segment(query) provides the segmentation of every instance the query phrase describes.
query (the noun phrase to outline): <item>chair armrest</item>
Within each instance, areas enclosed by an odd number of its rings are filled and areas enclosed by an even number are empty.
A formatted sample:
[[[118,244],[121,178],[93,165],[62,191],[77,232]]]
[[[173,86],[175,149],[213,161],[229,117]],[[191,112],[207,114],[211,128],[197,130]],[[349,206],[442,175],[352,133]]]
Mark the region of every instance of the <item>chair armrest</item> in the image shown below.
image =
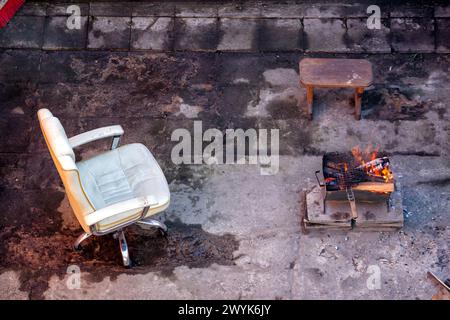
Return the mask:
[[[158,203],[153,196],[147,196],[143,197],[135,198],[132,199],[116,203],[106,207],[98,210],[92,213],[85,216],[86,225],[91,226],[97,223],[102,220],[116,215],[130,210],[140,209],[144,209],[145,207],[149,207],[157,205]]]
[[[74,171],[78,170],[78,169],[73,158],[70,156],[60,156],[58,159],[62,169],[66,171],[70,171],[74,170]]]
[[[123,128],[119,125],[110,126],[99,128],[79,134],[70,138],[69,137],[69,142],[72,148],[75,148],[81,145],[97,140],[109,137],[120,137],[124,132]]]

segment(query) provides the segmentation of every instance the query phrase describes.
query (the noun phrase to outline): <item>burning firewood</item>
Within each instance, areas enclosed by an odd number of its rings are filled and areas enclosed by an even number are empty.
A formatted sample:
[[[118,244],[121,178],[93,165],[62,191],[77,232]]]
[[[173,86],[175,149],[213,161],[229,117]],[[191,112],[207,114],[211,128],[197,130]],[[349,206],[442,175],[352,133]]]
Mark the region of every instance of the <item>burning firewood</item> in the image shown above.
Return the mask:
[[[365,161],[360,158],[354,156],[354,153],[335,153],[324,154],[323,163],[323,173],[327,190],[344,190],[348,188],[355,188],[364,183],[362,189],[369,191],[372,186],[375,192],[391,192],[394,178],[390,166],[390,162],[388,158],[384,156]]]

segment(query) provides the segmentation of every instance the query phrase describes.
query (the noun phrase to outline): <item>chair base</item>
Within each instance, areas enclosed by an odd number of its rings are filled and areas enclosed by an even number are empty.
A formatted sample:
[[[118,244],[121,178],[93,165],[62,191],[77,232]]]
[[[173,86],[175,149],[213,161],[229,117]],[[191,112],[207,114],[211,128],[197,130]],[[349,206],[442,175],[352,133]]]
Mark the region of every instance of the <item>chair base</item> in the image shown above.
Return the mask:
[[[122,257],[122,261],[124,266],[126,267],[130,267],[131,265],[131,260],[129,254],[128,247],[125,236],[123,230],[120,230],[113,234],[114,238],[119,240],[119,245]]]
[[[81,243],[92,235],[92,234],[84,232],[83,232],[76,240],[73,245],[73,249],[76,251],[80,250],[81,249],[80,247]]]
[[[157,227],[164,236],[166,236],[168,231],[168,230],[167,226],[163,223],[157,220],[149,218],[145,218],[147,219],[144,219],[137,221],[137,224],[144,229],[149,229],[150,226],[150,228]]]
[[[123,229],[121,229],[114,232],[113,237],[119,241],[119,245],[122,257],[122,262],[125,267],[132,267],[132,262],[129,254],[128,247]],[[145,229],[157,227],[160,231],[165,237],[167,235],[168,229],[166,225],[158,220],[148,218],[135,222]],[[83,241],[89,238],[93,234],[89,233],[83,232],[76,240],[73,245],[74,250],[77,251],[81,249],[80,246]]]

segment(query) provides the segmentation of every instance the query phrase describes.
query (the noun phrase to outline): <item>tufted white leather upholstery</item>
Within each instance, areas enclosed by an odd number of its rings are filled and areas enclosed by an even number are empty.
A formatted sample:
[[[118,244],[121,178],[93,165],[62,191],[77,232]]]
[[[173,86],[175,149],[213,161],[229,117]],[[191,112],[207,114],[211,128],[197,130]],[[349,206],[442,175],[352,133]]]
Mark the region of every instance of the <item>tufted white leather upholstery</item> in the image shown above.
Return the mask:
[[[79,169],[82,184],[84,188],[95,208],[99,209],[118,202],[141,196],[152,195],[158,204],[157,206],[151,207],[146,216],[165,210],[169,203],[169,191],[167,183],[163,173],[158,164],[148,149],[143,144],[129,144],[107,152],[87,160],[76,163]],[[128,221],[135,216],[139,217],[142,210],[137,210],[113,217],[105,219],[97,224],[98,230],[103,230],[111,227],[117,222],[124,220]]]
[[[161,169],[149,150],[143,144],[129,144],[79,162],[75,162],[75,156],[72,146],[77,146],[101,138],[124,132],[120,126],[115,126],[94,130],[90,133],[84,133],[72,138],[68,139],[63,127],[58,119],[47,109],[40,109],[38,113],[39,122],[50,153],[63,182],[71,206],[80,224],[86,233],[92,233],[90,220],[94,221],[95,231],[105,232],[142,218],[141,215],[145,206],[151,204],[146,217],[162,211],[168,207],[170,200],[170,194],[167,182]],[[100,209],[102,219],[98,221],[92,217],[99,218],[94,213]],[[118,213],[113,211],[119,207],[124,211]]]

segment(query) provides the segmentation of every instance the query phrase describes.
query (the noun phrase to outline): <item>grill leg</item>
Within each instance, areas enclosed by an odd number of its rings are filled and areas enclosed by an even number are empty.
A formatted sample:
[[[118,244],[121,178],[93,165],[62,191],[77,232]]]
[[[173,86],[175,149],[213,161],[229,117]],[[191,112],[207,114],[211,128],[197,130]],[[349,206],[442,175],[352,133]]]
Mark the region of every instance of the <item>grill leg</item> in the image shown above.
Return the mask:
[[[358,218],[358,214],[357,212],[355,200],[354,193],[352,188],[346,188],[347,197],[350,204],[351,209],[352,217],[353,220]]]
[[[73,249],[76,251],[80,249],[80,244],[85,240],[91,236],[93,234],[91,234],[84,232],[76,239],[76,240],[73,245]]]

